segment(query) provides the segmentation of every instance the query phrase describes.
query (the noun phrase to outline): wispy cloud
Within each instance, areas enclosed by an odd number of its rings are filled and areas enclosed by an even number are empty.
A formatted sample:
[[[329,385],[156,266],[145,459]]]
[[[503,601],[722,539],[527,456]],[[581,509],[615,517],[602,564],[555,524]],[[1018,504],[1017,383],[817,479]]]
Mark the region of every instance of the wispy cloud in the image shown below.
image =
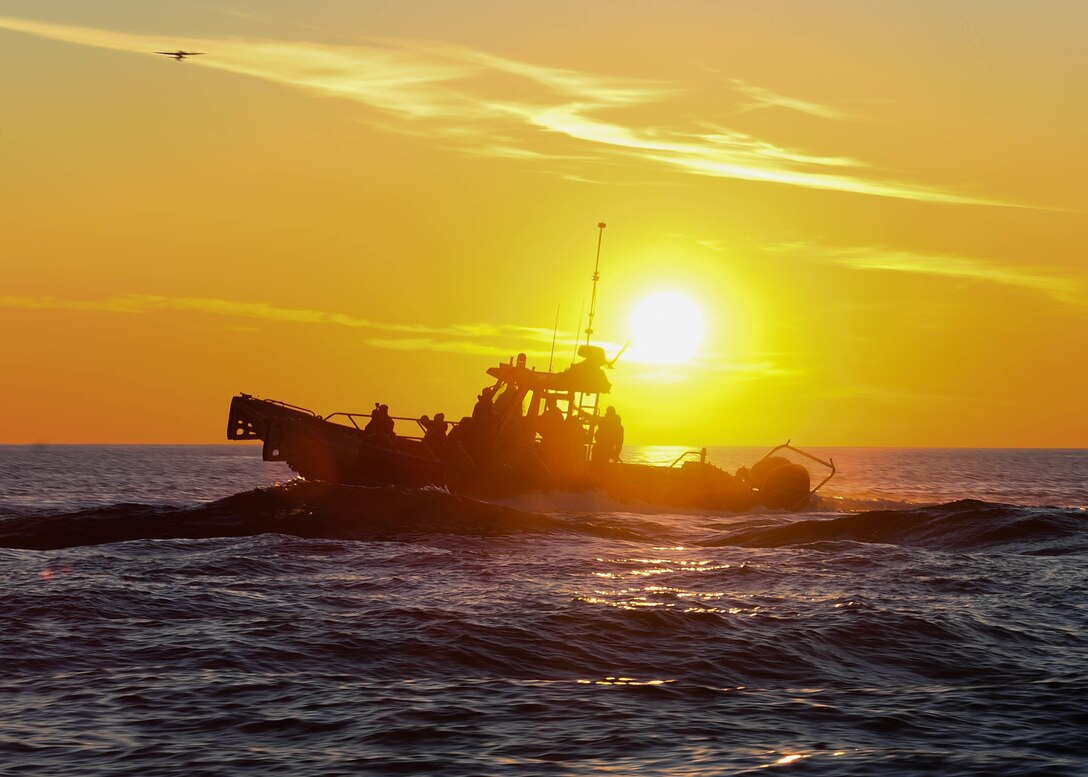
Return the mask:
[[[438,352],[506,358],[521,351],[541,366],[552,357],[553,330],[541,327],[468,323],[437,326],[383,322],[341,313],[310,309],[281,307],[269,304],[210,298],[129,294],[98,299],[69,299],[50,296],[0,296],[0,308],[47,311],[51,310],[132,315],[184,313],[224,320],[217,328],[231,331],[258,332],[260,327],[240,323],[247,321],[281,324],[342,327],[359,331],[362,343],[385,350]],[[789,377],[801,373],[785,369],[766,357],[747,360],[730,359],[716,354],[706,354],[688,367],[692,370],[711,373],[729,373],[734,380]],[[635,382],[660,382],[678,374],[675,365],[665,368],[648,366],[631,359],[620,358],[628,373],[624,379]],[[554,355],[558,370],[566,365],[574,350],[581,341],[560,335],[556,340]],[[622,343],[595,341],[609,354],[619,354],[623,348]]]
[[[752,359],[728,358],[719,355],[705,354],[687,365],[657,365],[635,362],[624,363],[623,358],[619,361],[627,371],[623,376],[626,383],[679,384],[690,382],[695,375],[697,380],[708,381],[720,380],[726,375],[730,384],[757,381],[791,381],[806,374],[803,370],[786,368],[770,359]]]
[[[271,322],[337,326],[361,330],[367,343],[375,347],[394,350],[422,350],[507,356],[522,350],[536,356],[547,356],[548,350],[526,351],[526,343],[551,343],[552,330],[525,326],[472,323],[438,327],[421,324],[405,324],[376,321],[345,314],[310,309],[288,308],[265,304],[211,298],[171,297],[152,295],[125,295],[94,300],[65,299],[48,296],[30,297],[0,296],[0,307],[39,310],[61,310],[129,314],[143,314],[181,312]]]
[[[835,108],[818,103],[781,95],[764,88],[749,84],[739,79],[729,79],[736,90],[748,96],[752,101],[741,105],[738,110],[742,112],[777,107],[827,119],[840,120],[853,119],[857,117]]]
[[[368,40],[351,46],[235,38],[185,39],[184,46],[210,53],[183,66],[211,68],[257,78],[316,94],[355,101],[385,114],[385,121],[374,121],[387,129],[439,136],[463,152],[536,162],[549,157],[559,176],[580,175],[567,164],[571,159],[636,162],[684,173],[926,202],[1022,206],[970,193],[883,178],[857,160],[785,147],[695,119],[686,127],[664,127],[620,122],[623,109],[665,104],[684,91],[680,86],[651,80],[603,76],[518,61],[461,46],[414,40]],[[169,38],[0,17],[0,28],[71,43],[142,54],[179,45]],[[773,105],[828,117],[842,118],[835,110],[813,102],[782,96],[737,80],[736,86],[760,105]]]
[[[1056,300],[1083,306],[1083,283],[1077,279],[1031,267],[1024,267],[982,258],[944,254],[928,254],[877,246],[851,247],[829,247],[811,243],[799,242],[782,244],[765,249],[771,252],[800,255],[860,270],[912,273],[1006,285],[1045,295]]]

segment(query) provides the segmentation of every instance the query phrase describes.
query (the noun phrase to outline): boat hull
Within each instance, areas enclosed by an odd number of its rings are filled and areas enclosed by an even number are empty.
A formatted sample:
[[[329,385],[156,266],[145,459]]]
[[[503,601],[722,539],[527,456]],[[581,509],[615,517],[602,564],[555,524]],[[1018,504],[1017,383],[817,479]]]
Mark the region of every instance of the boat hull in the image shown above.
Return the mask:
[[[617,462],[595,463],[580,457],[573,461],[557,461],[537,443],[511,448],[489,450],[486,456],[472,456],[462,447],[451,444],[441,451],[434,451],[420,438],[375,436],[357,427],[334,422],[302,408],[242,394],[232,398],[227,429],[228,440],[262,440],[262,455],[265,461],[281,461],[306,479],[354,485],[432,486],[479,498],[507,497],[537,491],[603,491],[619,501],[743,512],[759,505],[798,510],[808,498],[809,474],[801,465],[788,464],[790,474],[786,489],[756,488],[747,478],[730,474],[704,461],[687,461],[681,466],[669,467]]]

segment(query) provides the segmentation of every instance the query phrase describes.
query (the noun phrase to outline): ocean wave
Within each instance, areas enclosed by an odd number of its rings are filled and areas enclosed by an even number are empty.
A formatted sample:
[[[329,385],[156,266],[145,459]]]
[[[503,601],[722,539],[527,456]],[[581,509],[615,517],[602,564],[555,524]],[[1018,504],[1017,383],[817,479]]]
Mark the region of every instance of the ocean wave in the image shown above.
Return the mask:
[[[118,504],[57,514],[25,514],[0,521],[0,546],[33,549],[52,549],[144,539],[231,537],[276,533],[312,538],[374,539],[411,532],[422,533],[435,532],[481,534],[502,534],[553,529],[555,521],[549,517],[486,504],[434,490],[411,490],[341,486],[295,481],[285,486],[252,490],[196,507],[170,507],[141,504]]]
[[[411,541],[414,537],[436,535],[500,536],[527,533],[569,533],[622,541],[686,542],[706,546],[775,547],[845,541],[959,550],[1014,543],[1033,543],[1036,554],[1049,552],[1039,542],[1066,539],[1054,552],[1077,552],[1079,544],[1066,541],[1088,529],[1088,512],[1070,509],[1010,506],[966,499],[942,505],[839,513],[826,502],[816,505],[820,512],[746,514],[662,511],[644,513],[602,504],[594,497],[552,500],[548,494],[501,503],[483,502],[439,490],[343,486],[297,480],[285,485],[253,490],[198,506],[171,506],[124,503],[59,513],[32,511],[0,515],[0,547],[42,550],[150,539],[195,539],[280,534],[312,539]]]
[[[411,490],[382,487],[356,487],[297,481],[285,485],[249,491],[204,505],[184,507],[125,503],[54,514],[38,511],[0,516],[0,547],[44,550],[147,539],[235,537],[274,533],[310,538],[370,540],[403,539],[411,535],[444,534],[494,536],[533,532],[569,531],[634,540],[646,539],[637,529],[612,523],[599,515],[555,516],[465,498],[436,489]]]
[[[703,544],[715,546],[778,547],[844,541],[914,546],[940,550],[964,550],[1014,544],[1035,544],[1061,540],[1063,551],[1075,550],[1068,543],[1069,538],[1088,534],[1088,514],[1078,509],[1003,505],[973,500],[960,500],[942,505],[853,513],[831,518],[800,520],[784,525],[745,528],[730,532]]]
[[[881,510],[897,510],[912,509],[927,504],[932,504],[934,500],[921,501],[902,498],[877,497],[873,496],[853,496],[822,494],[814,494],[808,508],[808,512],[851,513],[869,512]]]

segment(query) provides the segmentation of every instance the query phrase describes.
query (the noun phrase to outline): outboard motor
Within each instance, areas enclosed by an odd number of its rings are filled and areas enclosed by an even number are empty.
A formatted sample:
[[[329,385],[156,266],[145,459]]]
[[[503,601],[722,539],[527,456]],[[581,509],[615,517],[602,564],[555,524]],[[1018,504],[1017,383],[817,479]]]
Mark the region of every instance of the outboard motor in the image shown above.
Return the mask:
[[[749,482],[759,493],[759,501],[768,507],[786,509],[798,509],[809,495],[811,486],[810,475],[806,468],[782,456],[772,456],[758,462],[750,469]]]

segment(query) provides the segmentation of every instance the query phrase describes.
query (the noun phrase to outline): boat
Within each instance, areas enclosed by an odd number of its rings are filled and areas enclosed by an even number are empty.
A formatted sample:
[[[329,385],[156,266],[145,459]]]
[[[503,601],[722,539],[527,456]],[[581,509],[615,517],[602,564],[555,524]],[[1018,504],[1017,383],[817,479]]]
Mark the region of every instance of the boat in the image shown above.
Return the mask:
[[[752,465],[730,473],[708,461],[707,448],[685,452],[667,466],[624,461],[621,457],[622,426],[611,408],[601,412],[602,398],[612,390],[605,370],[613,367],[619,356],[609,361],[603,348],[591,343],[600,253],[600,235],[586,342],[575,351],[579,360],[560,372],[529,367],[524,353],[486,370],[490,382],[479,391],[472,415],[450,423],[442,417],[394,417],[383,404],[368,413],[336,412],[325,415],[288,403],[243,393],[231,399],[226,437],[233,441],[262,440],[264,461],[282,461],[304,478],[342,484],[416,488],[435,487],[478,498],[502,498],[534,492],[599,491],[623,503],[660,505],[742,512],[758,507],[802,510],[835,473],[834,460],[824,461],[787,443],[777,446]],[[810,472],[796,458],[805,458],[829,470],[814,488]]]
[[[609,365],[600,346],[582,345],[578,352],[583,359],[560,373],[527,368],[524,353],[486,370],[492,381],[479,392],[473,414],[452,423],[439,419],[391,416],[379,405],[370,413],[336,412],[324,416],[299,406],[242,393],[231,399],[226,437],[233,441],[261,440],[264,461],[282,461],[305,479],[355,485],[382,485],[414,488],[431,486],[478,498],[499,498],[534,492],[563,491],[600,491],[621,502],[745,512],[758,506],[799,511],[835,473],[835,466],[787,443],[775,447],[751,466],[731,474],[708,461],[706,448],[685,452],[667,466],[624,461],[605,449],[616,447],[605,436],[608,412],[600,413],[601,399],[612,388],[602,368]],[[813,488],[808,469],[785,455],[788,451],[828,468],[826,476]],[[436,425],[451,426],[448,434],[433,430]]]

